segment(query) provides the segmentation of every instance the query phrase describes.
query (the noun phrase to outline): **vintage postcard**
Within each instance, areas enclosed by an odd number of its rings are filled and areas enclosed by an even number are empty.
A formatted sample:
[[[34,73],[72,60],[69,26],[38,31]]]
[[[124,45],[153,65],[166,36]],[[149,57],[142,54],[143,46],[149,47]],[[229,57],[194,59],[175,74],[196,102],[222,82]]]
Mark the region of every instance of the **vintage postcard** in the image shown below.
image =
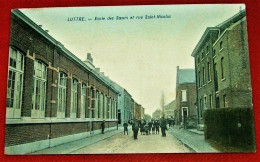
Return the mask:
[[[12,9],[11,16],[9,54],[6,106],[5,147],[5,154],[11,155],[20,154],[100,154],[133,153],[189,153],[256,152],[255,143],[254,120],[248,43],[246,9],[245,4],[201,4],[199,5],[160,5],[138,6],[82,7]]]

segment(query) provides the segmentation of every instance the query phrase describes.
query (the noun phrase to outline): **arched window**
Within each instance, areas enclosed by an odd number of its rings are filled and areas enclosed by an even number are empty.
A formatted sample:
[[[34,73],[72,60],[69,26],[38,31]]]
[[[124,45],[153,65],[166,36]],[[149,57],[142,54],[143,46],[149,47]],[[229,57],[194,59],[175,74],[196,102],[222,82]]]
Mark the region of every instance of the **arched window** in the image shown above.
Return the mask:
[[[9,49],[9,65],[8,80],[7,99],[7,108],[6,117],[9,118],[19,118],[21,115],[22,94],[23,86],[24,65],[24,57],[21,52],[11,47]]]
[[[67,75],[65,73],[61,72],[59,73],[58,84],[58,94],[57,111],[57,118],[65,118],[66,103],[66,99],[67,95],[66,97],[67,87]]]
[[[34,118],[44,118],[45,114],[46,100],[46,90],[47,72],[47,66],[40,61],[36,60],[34,62],[34,73],[33,77],[34,83],[33,89],[34,89],[32,97],[32,112],[31,117]]]
[[[76,118],[77,110],[77,106],[78,102],[77,102],[78,100],[77,95],[77,91],[78,81],[76,79],[72,79],[71,90],[71,107],[70,112],[71,110],[70,115],[71,118]]]
[[[86,114],[86,104],[87,106],[86,102],[86,98],[87,88],[86,84],[82,84],[81,89],[81,118],[85,118],[86,117],[85,112]]]

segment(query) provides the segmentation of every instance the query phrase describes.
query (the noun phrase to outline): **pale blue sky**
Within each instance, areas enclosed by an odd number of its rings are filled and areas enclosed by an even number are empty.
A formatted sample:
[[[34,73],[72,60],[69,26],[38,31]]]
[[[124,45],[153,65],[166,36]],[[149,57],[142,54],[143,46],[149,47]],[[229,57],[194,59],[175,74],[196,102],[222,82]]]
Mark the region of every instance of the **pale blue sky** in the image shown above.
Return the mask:
[[[143,105],[146,109],[146,113],[150,114],[160,107],[160,100],[161,92],[164,91],[166,104],[175,99],[176,69],[178,65],[182,68],[194,68],[194,60],[191,54],[200,38],[207,27],[215,26],[239,12],[239,6],[245,8],[243,4],[233,4],[231,5],[183,5],[139,6],[103,7],[53,8],[27,9],[20,10],[24,13],[36,23],[42,25],[42,29],[49,30],[49,34],[62,43],[73,53],[82,60],[86,59],[87,53],[91,53],[96,67],[100,67],[103,72],[113,80],[126,89],[138,103]],[[147,19],[139,20],[135,19],[131,20],[98,21],[72,22],[66,21],[70,17],[76,17],[78,16],[88,18],[115,16],[132,16],[159,15],[171,15],[171,19]]]

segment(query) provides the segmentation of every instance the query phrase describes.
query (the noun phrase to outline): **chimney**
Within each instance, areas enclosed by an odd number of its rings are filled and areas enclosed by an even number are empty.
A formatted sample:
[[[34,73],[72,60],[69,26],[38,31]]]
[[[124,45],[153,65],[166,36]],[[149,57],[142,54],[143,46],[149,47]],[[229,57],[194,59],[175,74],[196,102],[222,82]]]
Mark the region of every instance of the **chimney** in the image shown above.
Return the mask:
[[[99,74],[100,72],[100,68],[96,68],[96,70]]]

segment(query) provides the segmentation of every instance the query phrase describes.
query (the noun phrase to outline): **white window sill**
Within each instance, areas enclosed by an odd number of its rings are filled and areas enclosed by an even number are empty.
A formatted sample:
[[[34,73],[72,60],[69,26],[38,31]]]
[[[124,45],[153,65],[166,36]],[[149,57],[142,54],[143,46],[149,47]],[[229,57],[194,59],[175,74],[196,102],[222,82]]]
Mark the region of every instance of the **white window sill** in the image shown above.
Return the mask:
[[[209,80],[208,83],[212,82],[212,80]]]
[[[208,55],[210,53],[208,52],[205,54]]]
[[[225,78],[224,78],[222,79],[221,80],[221,81],[225,81]]]
[[[220,52],[224,51],[223,50],[223,48],[218,51]]]

